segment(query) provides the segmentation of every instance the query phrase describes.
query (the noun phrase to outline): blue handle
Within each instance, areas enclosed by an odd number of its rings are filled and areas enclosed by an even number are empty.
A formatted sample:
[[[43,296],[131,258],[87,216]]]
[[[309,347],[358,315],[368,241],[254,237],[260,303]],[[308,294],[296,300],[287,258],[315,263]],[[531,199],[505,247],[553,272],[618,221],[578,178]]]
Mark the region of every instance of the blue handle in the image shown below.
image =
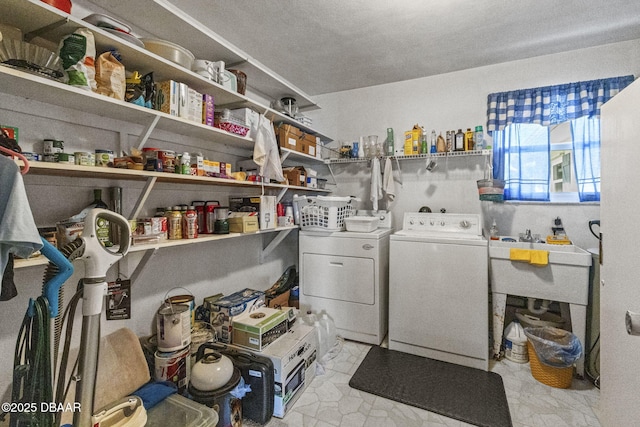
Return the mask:
[[[73,273],[73,266],[69,260],[56,248],[43,238],[42,237],[43,247],[40,252],[59,268],[59,273],[49,280],[44,286],[43,295],[48,299],[50,310],[50,317],[57,317],[59,308],[58,293],[60,288]]]

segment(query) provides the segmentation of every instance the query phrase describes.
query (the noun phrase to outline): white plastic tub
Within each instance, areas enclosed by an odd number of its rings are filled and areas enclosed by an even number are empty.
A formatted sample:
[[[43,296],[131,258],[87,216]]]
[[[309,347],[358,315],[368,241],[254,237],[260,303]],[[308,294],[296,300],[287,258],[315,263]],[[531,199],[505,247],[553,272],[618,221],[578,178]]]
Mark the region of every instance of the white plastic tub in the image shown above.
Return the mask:
[[[378,217],[362,216],[352,216],[345,219],[346,230],[356,232],[372,232],[378,228],[379,219]]]

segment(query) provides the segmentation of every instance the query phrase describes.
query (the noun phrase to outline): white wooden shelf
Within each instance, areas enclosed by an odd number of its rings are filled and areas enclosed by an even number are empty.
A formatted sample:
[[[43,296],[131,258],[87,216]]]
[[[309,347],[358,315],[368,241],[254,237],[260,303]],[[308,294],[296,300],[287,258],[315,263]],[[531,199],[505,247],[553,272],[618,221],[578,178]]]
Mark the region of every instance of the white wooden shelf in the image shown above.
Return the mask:
[[[170,79],[184,83],[199,92],[213,95],[217,109],[247,107],[264,114],[272,121],[282,121],[296,126],[327,141],[332,139],[322,133],[243,95],[232,91],[185,68],[99,28],[37,0],[3,0],[0,4],[0,16],[10,17],[6,23],[21,29],[27,40],[33,39],[55,51],[61,38],[79,28],[89,28],[94,35],[98,53],[114,47],[120,53],[126,69],[144,74],[152,71],[156,82]],[[134,2],[107,1],[102,3],[117,16],[131,8],[135,10],[134,19],[141,20],[149,29],[168,34],[157,36],[191,49],[194,43],[198,49],[192,53],[209,58],[217,52],[236,61],[245,60],[220,37],[193,26],[187,17],[174,15],[180,10],[165,2],[153,0],[143,0]],[[127,103],[115,100],[104,101],[84,107],[94,102],[96,98],[109,98],[70,87],[68,91],[63,90],[66,85],[44,78],[35,81],[35,88],[29,88],[33,80],[28,78],[25,82],[19,82],[15,88],[5,92],[44,102],[90,112],[102,114],[105,107],[104,115],[113,118],[148,124],[150,109],[146,116],[141,112],[131,115],[127,107],[117,112],[112,109]],[[161,121],[160,129],[174,130],[200,137],[210,127],[178,118]],[[285,90],[287,82],[266,69],[262,74],[266,80],[264,85],[277,84],[285,95],[280,96],[273,93],[274,99],[295,94],[296,100],[309,98],[293,89]],[[171,17],[185,20],[184,31],[176,31],[173,23],[166,28],[160,23]],[[0,76],[0,85],[4,88],[12,88],[16,80],[6,76]],[[153,8],[147,13],[140,13],[142,5]],[[18,72],[17,77],[24,78],[29,73]],[[42,88],[49,87],[50,94]],[[110,101],[114,107],[106,107]],[[63,96],[58,100],[58,94]]]
[[[164,240],[158,243],[150,244],[142,244],[130,246],[128,253],[142,252],[167,248],[178,247],[187,245],[200,244],[219,241],[223,240],[240,238],[253,235],[262,235],[272,233],[288,232],[300,228],[297,226],[289,226],[287,227],[278,227],[274,229],[260,230],[255,232],[245,233],[211,234],[201,235],[195,239]],[[46,265],[50,262],[45,256],[40,255],[26,259],[14,259],[14,268],[18,269]]]
[[[209,184],[219,186],[229,186],[255,188],[262,188],[260,187],[279,189],[293,189],[297,191],[324,192],[330,191],[297,186],[293,186],[275,183],[264,183],[249,181],[240,181],[231,179],[201,176],[184,175],[169,173],[149,171],[144,171],[116,168],[87,166],[83,166],[59,163],[41,162],[29,162],[30,167],[29,174],[54,176],[92,178],[139,180],[147,180],[152,177],[158,182],[178,183],[187,184]]]

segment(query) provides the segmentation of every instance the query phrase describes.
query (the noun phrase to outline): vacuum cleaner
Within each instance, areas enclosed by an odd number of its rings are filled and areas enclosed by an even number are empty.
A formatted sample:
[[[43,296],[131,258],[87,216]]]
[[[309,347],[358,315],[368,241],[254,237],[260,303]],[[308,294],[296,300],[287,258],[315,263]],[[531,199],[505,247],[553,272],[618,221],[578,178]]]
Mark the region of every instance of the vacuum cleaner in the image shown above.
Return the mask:
[[[18,339],[14,364],[14,379],[12,397],[14,402],[31,402],[63,404],[71,382],[66,380],[66,368],[74,315],[78,301],[82,297],[82,326],[77,368],[72,380],[76,381],[75,403],[79,410],[74,410],[73,427],[86,427],[99,426],[103,421],[110,425],[124,425],[113,421],[115,412],[123,412],[131,422],[126,425],[145,425],[146,413],[140,399],[136,397],[128,397],[94,415],[93,408],[99,349],[101,315],[108,288],[106,277],[108,269],[127,254],[131,240],[130,223],[122,216],[109,210],[97,208],[89,211],[84,221],[85,225],[81,236],[58,251],[45,240],[42,253],[51,261],[45,273],[46,282],[43,286],[43,295],[30,303]],[[50,318],[56,318],[56,324],[60,319],[59,307],[62,303],[62,286],[74,271],[71,262],[76,259],[83,260],[85,268],[85,276],[79,283],[78,290],[69,303],[61,320],[67,322],[64,347],[61,360],[57,358],[62,327],[58,324],[54,330],[53,346],[49,338],[51,333]],[[10,427],[36,426],[55,427],[60,425],[61,411],[42,411],[40,407],[33,413],[10,414]],[[117,226],[120,245],[115,251],[105,248],[97,237],[97,218],[102,218]],[[58,365],[57,374],[50,367]],[[55,397],[52,391],[57,380]]]

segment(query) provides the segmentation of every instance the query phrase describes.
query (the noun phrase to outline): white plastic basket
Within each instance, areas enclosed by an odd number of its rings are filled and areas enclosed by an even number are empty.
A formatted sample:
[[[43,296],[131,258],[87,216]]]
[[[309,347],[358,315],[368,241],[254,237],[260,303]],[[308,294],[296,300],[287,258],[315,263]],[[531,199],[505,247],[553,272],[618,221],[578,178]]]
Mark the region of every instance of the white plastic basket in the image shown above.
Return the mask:
[[[355,211],[352,205],[353,197],[323,196],[296,197],[300,214],[300,225],[302,230],[329,231],[340,231],[344,230],[345,224],[344,220],[352,215]]]

